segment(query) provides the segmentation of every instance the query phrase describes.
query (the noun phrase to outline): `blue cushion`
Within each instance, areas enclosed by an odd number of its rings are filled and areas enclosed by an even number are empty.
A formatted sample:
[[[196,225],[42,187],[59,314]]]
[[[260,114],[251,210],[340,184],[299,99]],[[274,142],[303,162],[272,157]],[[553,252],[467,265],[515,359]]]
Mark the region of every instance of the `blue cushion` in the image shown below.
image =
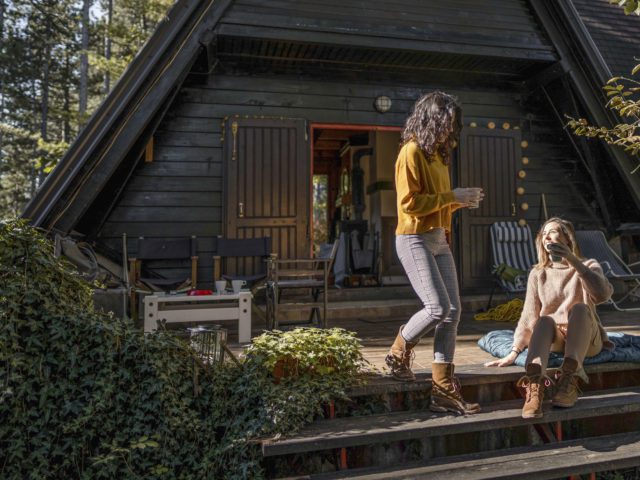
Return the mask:
[[[600,353],[592,357],[586,357],[583,364],[591,364],[609,362],[640,362],[640,336],[633,335],[616,332],[608,333],[609,339],[615,344],[615,349],[611,350],[607,350],[603,349]],[[480,348],[496,357],[501,358],[506,356],[510,353],[513,343],[513,338],[514,332],[511,330],[497,330],[488,333],[477,342]],[[563,358],[562,354],[551,352],[549,358],[548,367],[554,367],[560,366]],[[515,365],[524,367],[527,354],[527,348],[516,358]]]

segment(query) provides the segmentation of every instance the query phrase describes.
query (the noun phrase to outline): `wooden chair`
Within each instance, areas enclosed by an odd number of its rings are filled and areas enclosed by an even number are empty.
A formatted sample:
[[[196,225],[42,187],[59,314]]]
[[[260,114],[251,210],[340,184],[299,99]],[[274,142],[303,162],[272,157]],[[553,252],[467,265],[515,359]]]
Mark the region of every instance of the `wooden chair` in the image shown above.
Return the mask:
[[[149,239],[142,237],[138,237],[136,253],[128,258],[129,262],[129,281],[131,301],[131,317],[137,320],[138,294],[143,293],[182,291],[197,287],[197,241],[195,235],[189,238],[171,240],[163,239]],[[184,273],[189,268],[189,274]],[[185,267],[187,262],[189,267]]]
[[[312,323],[316,318],[316,323],[324,328],[327,326],[328,299],[329,276],[336,256],[339,242],[335,241],[334,243],[321,246],[318,256],[314,258],[302,259],[282,259],[272,258],[269,264],[267,291],[267,318],[269,328],[278,328],[278,312],[285,310],[310,308],[308,323]],[[309,289],[313,301],[307,302],[281,303],[281,297],[282,291],[286,289]],[[322,307],[322,315],[319,314]]]

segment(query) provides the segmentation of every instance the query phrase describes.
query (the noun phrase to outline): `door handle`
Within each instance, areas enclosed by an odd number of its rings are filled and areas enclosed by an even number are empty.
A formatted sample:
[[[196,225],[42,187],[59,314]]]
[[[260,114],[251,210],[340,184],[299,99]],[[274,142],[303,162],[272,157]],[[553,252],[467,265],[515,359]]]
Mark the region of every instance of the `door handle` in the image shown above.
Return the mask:
[[[244,204],[243,202],[239,202],[238,205],[238,212],[239,210],[238,217],[240,218],[244,218]]]
[[[516,216],[516,207],[515,203],[511,203],[511,216],[514,217]]]

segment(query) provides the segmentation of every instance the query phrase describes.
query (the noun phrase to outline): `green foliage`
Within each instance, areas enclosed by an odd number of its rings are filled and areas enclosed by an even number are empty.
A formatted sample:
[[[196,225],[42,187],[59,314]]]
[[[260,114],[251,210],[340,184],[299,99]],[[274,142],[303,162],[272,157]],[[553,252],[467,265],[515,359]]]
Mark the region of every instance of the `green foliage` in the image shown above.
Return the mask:
[[[111,3],[114,7],[109,21],[108,0],[0,0],[0,220],[18,215],[46,176],[59,161],[90,115],[101,102],[160,21],[164,19],[174,0],[120,0]],[[82,8],[86,1],[94,6],[88,30],[89,46],[85,51],[81,42],[83,35],[81,18]],[[85,83],[89,109],[82,116],[79,111],[80,93]],[[88,82],[81,83],[81,62],[85,54],[89,60]]]
[[[610,79],[603,88],[606,94],[610,98],[606,106],[615,112],[622,118],[623,122],[615,125],[611,128],[590,125],[585,118],[576,119],[569,117],[568,126],[576,135],[601,139],[609,144],[620,147],[637,158],[640,153],[640,98],[638,94],[640,90],[640,82],[634,79],[625,77],[615,77]],[[636,74],[640,69],[640,63],[632,70],[632,75]],[[634,173],[640,168],[640,164],[631,172]]]
[[[609,0],[609,3],[618,5],[623,7],[625,15],[633,14],[640,15],[640,6],[637,0]]]
[[[38,232],[20,220],[0,224],[0,479],[57,478],[109,479],[158,478],[167,479],[262,478],[264,474],[256,438],[291,432],[321,413],[322,403],[344,395],[344,388],[354,382],[355,369],[345,361],[337,361],[333,370],[310,372],[275,383],[265,355],[248,355],[240,367],[233,364],[210,366],[202,363],[187,343],[164,331],[145,336],[130,322],[92,311],[91,287],[77,276],[69,263],[54,257],[52,245]],[[360,358],[353,335],[332,330],[325,335],[304,332],[304,346],[314,352],[327,351],[346,356],[356,363]],[[334,345],[325,349],[314,345],[310,337]],[[301,349],[290,345],[287,349],[302,359]]]
[[[369,365],[361,354],[359,342],[354,333],[340,328],[323,329],[315,328],[297,328],[291,331],[285,332],[277,330],[266,332],[252,340],[252,344],[247,348],[246,353],[249,358],[260,358],[261,363],[272,372],[278,362],[286,361],[295,368],[291,373],[294,377],[303,373],[327,375],[333,373],[349,377],[355,375]]]

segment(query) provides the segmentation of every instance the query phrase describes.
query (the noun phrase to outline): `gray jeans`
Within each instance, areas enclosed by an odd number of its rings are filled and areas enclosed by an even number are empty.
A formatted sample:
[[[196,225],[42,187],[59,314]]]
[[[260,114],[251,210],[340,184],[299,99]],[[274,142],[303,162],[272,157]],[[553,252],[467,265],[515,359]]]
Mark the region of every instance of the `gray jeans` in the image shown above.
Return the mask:
[[[416,342],[435,327],[434,340],[434,362],[453,362],[458,325],[461,313],[459,289],[455,264],[451,251],[447,243],[444,229],[438,228],[422,234],[396,235],[397,253],[413,288],[424,305],[423,309],[414,314],[403,328],[402,335],[407,342]]]

